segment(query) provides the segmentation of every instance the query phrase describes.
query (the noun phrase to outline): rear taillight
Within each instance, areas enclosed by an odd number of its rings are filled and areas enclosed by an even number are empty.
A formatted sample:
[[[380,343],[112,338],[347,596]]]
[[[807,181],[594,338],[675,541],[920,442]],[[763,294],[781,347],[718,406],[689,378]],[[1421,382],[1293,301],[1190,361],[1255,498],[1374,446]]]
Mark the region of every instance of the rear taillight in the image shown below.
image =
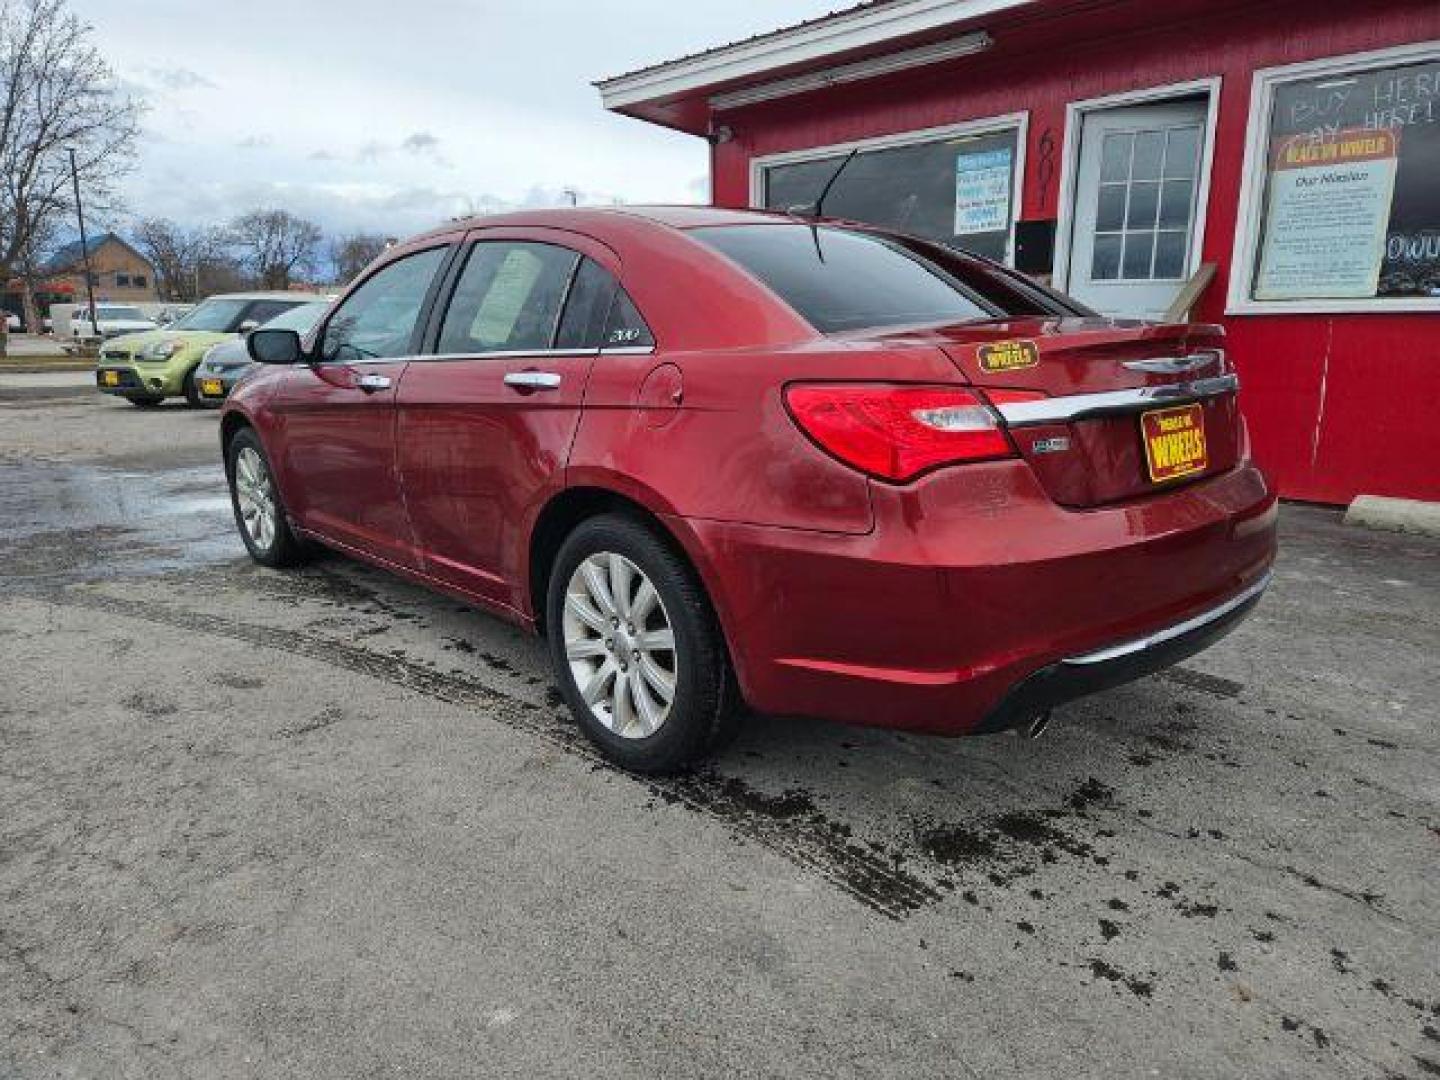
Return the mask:
[[[871,384],[794,384],[785,391],[787,405],[798,426],[824,451],[849,465],[880,479],[901,483],[944,465],[1015,457],[1015,450],[995,414],[975,392],[957,388]]]

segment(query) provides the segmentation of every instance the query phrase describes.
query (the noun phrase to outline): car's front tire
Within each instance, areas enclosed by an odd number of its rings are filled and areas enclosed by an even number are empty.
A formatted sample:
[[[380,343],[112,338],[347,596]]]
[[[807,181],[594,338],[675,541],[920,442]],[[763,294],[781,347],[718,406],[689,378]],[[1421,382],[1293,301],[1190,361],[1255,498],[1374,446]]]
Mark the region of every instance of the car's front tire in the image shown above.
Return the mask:
[[[204,407],[204,402],[200,394],[196,374],[196,369],[192,368],[185,376],[182,384],[183,394],[188,408],[197,409]]]
[[[584,732],[606,756],[626,769],[649,774],[675,771],[720,748],[733,735],[738,721],[738,698],[726,648],[712,605],[693,569],[643,522],[617,513],[584,520],[565,540],[553,564],[547,594],[547,629],[552,665],[563,696]]]
[[[226,447],[226,468],[235,520],[243,541],[251,557],[260,564],[274,568],[296,565],[305,561],[307,553],[305,545],[292,531],[264,449],[254,431],[247,427],[237,432]]]

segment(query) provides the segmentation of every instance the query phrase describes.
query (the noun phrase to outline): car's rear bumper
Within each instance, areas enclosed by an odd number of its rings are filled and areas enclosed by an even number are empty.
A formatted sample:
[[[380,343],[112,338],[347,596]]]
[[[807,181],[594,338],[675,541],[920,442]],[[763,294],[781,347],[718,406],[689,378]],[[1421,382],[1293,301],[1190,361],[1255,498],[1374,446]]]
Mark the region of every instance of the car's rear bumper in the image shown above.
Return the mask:
[[[1203,648],[1238,622],[1259,595],[1210,621],[1203,618],[1264,581],[1275,552],[1276,498],[1253,465],[1142,500],[1084,511],[1063,510],[1047,497],[1022,462],[999,462],[937,473],[905,488],[874,487],[875,530],[854,536],[711,522],[686,522],[698,548],[697,559],[716,600],[746,699],[759,710],[950,734],[980,733],[1019,723],[1053,704],[1147,674]],[[1077,659],[1179,626],[1186,628],[1147,647],[1087,665]]]
[[[997,733],[1026,725],[1059,704],[1119,686],[1170,667],[1202,651],[1226,635],[1257,606],[1273,576],[1269,572],[1230,599],[1201,614],[1137,639],[1048,665],[1017,684],[973,730],[972,734]]]

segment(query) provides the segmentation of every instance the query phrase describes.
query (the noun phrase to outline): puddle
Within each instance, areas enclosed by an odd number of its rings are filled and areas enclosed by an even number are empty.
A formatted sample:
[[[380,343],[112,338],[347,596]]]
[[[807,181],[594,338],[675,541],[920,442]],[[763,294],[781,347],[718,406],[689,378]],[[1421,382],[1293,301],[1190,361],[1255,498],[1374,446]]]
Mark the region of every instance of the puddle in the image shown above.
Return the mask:
[[[0,464],[0,574],[11,580],[43,580],[46,584],[153,575],[234,560],[245,553],[235,529],[222,469],[218,463],[152,472],[32,462]]]

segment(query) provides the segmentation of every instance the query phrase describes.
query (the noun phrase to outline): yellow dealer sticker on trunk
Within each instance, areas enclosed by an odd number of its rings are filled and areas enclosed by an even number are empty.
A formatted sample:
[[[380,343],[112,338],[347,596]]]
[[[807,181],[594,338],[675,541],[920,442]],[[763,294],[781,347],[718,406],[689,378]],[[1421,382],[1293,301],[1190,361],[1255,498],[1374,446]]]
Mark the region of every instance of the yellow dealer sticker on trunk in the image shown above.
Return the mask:
[[[1027,340],[1014,340],[980,346],[977,351],[977,357],[981,370],[986,373],[1000,373],[1030,368],[1039,365],[1039,351],[1034,342]]]

